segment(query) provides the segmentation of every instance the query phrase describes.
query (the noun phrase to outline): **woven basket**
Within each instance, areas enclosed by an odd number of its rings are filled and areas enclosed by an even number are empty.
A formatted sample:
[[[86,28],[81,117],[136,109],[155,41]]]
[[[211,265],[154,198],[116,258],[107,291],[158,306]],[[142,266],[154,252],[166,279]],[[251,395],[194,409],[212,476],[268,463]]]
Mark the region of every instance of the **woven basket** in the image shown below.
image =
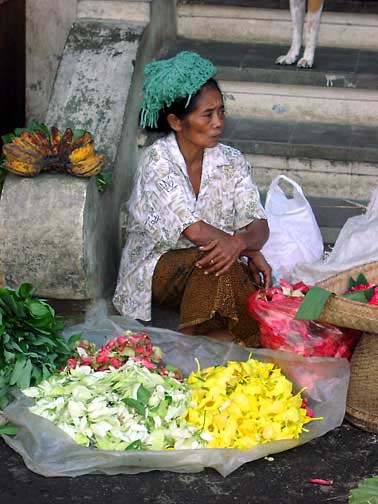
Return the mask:
[[[378,334],[373,334],[365,333],[362,336],[354,352],[351,362],[351,376],[348,391],[346,413],[346,419],[356,426],[368,431],[378,433],[378,388],[377,384],[378,380]]]
[[[373,262],[362,265],[352,268],[320,282],[317,285],[333,292],[326,304],[318,321],[324,322],[343,327],[355,329],[367,332],[378,333],[378,306],[366,304],[354,301],[338,296],[346,291],[350,277],[356,278],[359,273],[363,273],[370,283],[378,284],[378,262]]]

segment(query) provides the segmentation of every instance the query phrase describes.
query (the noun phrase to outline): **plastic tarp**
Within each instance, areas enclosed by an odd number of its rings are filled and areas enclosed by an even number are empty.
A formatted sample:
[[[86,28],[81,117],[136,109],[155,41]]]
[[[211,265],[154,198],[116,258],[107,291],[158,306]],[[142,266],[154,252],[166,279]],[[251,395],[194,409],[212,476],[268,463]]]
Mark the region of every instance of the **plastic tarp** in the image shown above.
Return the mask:
[[[94,473],[114,475],[119,473],[132,474],[156,470],[189,473],[211,468],[226,476],[245,463],[298,446],[324,434],[340,425],[344,417],[349,376],[349,363],[344,359],[322,358],[305,358],[291,353],[260,349],[245,349],[233,344],[217,342],[205,337],[190,337],[168,330],[143,326],[134,321],[118,316],[108,318],[100,309],[82,325],[74,326],[65,331],[66,336],[79,332],[87,339],[100,345],[126,329],[147,331],[151,336],[153,344],[160,346],[164,353],[164,361],[182,369],[185,375],[196,369],[195,356],[199,359],[202,368],[214,365],[221,365],[230,360],[239,361],[246,360],[252,350],[253,358],[276,363],[294,384],[294,392],[307,387],[303,394],[308,400],[308,406],[314,409],[316,417],[323,416],[323,421],[314,421],[306,425],[308,432],[303,432],[298,439],[269,442],[245,451],[234,449],[212,449],[149,451],[106,451],[77,445],[70,437],[48,420],[31,413],[28,408],[33,404],[33,400],[18,392],[14,400],[5,410],[6,417],[21,428],[16,437],[4,436],[6,443],[22,456],[27,467],[31,470],[44,476],[76,476]]]

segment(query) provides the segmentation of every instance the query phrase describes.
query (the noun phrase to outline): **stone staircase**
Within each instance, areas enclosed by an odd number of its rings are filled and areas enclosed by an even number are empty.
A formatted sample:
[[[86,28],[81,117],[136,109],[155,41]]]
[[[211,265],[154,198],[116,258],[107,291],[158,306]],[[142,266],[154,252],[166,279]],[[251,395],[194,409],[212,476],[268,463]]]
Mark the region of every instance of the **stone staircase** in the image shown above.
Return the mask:
[[[278,66],[273,63],[279,55],[285,54],[290,44],[291,24],[288,1],[275,0],[178,0],[177,7],[178,38],[175,45],[168,48],[161,55],[172,55],[182,50],[194,50],[213,61],[219,69],[218,78],[225,97],[227,118],[223,141],[240,149],[252,163],[258,183],[264,193],[273,177],[283,172],[298,181],[311,201],[322,230],[325,242],[333,243],[341,227],[347,218],[363,210],[371,189],[378,181],[378,1],[326,0],[314,69],[308,70]]]

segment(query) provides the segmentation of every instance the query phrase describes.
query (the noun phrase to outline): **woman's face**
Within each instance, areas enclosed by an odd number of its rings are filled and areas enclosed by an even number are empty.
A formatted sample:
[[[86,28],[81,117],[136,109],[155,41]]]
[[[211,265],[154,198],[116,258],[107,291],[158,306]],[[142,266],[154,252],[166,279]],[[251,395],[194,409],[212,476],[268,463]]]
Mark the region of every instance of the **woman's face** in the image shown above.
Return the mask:
[[[222,97],[219,91],[212,86],[208,85],[202,88],[197,98],[197,102],[194,110],[183,119],[178,119],[178,128],[175,129],[179,142],[180,140],[198,147],[205,148],[215,147],[216,146],[223,131],[224,125],[224,105]]]

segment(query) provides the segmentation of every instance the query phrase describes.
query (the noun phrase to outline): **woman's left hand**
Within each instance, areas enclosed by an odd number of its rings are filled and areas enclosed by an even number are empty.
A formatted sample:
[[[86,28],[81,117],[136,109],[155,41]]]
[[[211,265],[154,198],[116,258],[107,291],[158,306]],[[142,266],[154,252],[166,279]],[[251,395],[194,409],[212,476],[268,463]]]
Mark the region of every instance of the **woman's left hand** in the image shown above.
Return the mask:
[[[254,280],[259,287],[263,288],[267,288],[271,287],[272,281],[272,268],[266,260],[263,254],[259,251],[255,251],[248,254],[248,266]]]

